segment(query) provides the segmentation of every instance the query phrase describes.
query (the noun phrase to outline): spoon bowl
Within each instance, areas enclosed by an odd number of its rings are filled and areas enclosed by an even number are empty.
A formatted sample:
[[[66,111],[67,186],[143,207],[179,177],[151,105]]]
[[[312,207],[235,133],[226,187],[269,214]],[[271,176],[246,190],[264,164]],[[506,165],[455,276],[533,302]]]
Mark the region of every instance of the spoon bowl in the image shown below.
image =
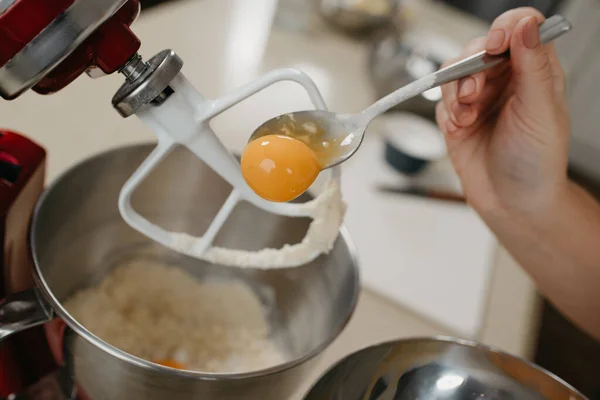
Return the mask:
[[[346,160],[355,153],[362,142],[366,125],[361,124],[361,120],[350,114],[340,114],[323,110],[306,110],[281,115],[267,121],[258,127],[250,137],[249,142],[268,135],[280,135],[293,137],[303,142],[312,149],[319,161],[321,169],[330,168]]]

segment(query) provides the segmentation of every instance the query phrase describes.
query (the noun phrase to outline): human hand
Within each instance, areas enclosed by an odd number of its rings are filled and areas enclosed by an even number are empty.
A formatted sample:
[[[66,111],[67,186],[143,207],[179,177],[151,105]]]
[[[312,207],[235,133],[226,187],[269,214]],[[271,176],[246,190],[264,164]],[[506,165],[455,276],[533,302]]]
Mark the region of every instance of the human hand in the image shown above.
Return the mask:
[[[511,50],[511,60],[493,69],[442,86],[443,100],[436,106],[437,121],[445,136],[450,158],[461,180],[467,201],[484,217],[492,215],[518,215],[537,216],[551,210],[551,206],[567,187],[568,144],[570,129],[569,113],[565,97],[564,74],[552,44],[541,46],[538,26],[544,19],[543,15],[533,8],[519,8],[504,13],[494,21],[487,37],[475,39],[466,47],[462,58],[484,49],[491,54],[498,54]]]

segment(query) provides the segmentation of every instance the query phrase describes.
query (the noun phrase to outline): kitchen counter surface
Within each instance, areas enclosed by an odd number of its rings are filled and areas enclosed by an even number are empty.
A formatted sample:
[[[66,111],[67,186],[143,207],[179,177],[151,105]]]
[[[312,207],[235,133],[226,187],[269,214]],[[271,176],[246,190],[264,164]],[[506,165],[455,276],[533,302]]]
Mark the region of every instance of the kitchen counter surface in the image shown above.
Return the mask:
[[[148,10],[133,26],[143,42],[141,53],[147,57],[166,48],[173,48],[185,60],[184,73],[206,96],[214,97],[250,80],[264,71],[283,66],[298,67],[313,77],[331,108],[357,112],[373,100],[372,91],[365,73],[366,51],[362,44],[331,33],[314,38],[278,27],[269,32],[276,2],[272,0],[208,0],[204,1],[177,1]],[[134,117],[124,120],[111,108],[110,99],[122,81],[122,76],[111,76],[93,80],[83,76],[60,93],[46,97],[29,92],[13,102],[3,102],[0,108],[0,125],[25,133],[48,149],[48,178],[52,179],[75,162],[105,149],[129,143],[152,140],[152,134]],[[498,248],[487,284],[482,326],[475,339],[522,356],[530,356],[537,302],[533,284],[505,252]],[[351,351],[384,340],[401,337],[455,333],[365,288],[362,295],[357,311],[348,328],[326,353],[321,364],[324,368]],[[298,107],[303,92],[292,89],[274,103],[268,99],[276,92],[274,87],[258,95],[253,101],[270,103],[268,108],[242,103],[215,120],[213,126],[225,144],[235,150],[241,150],[247,136],[248,123],[256,123],[291,107]],[[459,40],[463,42],[485,27],[473,22],[474,29],[464,31],[465,21],[444,17],[449,11],[431,4],[414,7],[414,13],[432,13],[430,18],[422,18],[430,24],[438,27],[445,23],[458,32]]]
[[[426,321],[403,308],[368,290],[362,290],[355,314],[347,327],[332,345],[326,350],[314,371],[299,391],[297,396],[294,400],[300,400],[303,396],[318,379],[322,373],[346,355],[369,345],[402,338],[428,336],[449,335],[443,329],[433,323]]]

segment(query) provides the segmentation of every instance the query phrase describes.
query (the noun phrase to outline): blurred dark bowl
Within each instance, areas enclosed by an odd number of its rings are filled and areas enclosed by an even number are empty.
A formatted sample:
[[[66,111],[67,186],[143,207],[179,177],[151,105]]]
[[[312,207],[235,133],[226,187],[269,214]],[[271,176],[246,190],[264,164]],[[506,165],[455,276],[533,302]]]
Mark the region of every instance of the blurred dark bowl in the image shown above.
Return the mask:
[[[411,156],[396,147],[390,142],[386,140],[385,143],[385,159],[388,164],[398,171],[406,175],[414,175],[420,172],[429,164],[429,160]]]
[[[442,134],[434,123],[418,115],[405,112],[391,112],[380,118],[381,134],[385,144],[385,159],[387,163],[400,173],[407,175],[414,175],[420,172],[431,162],[439,160],[446,155],[446,148]]]

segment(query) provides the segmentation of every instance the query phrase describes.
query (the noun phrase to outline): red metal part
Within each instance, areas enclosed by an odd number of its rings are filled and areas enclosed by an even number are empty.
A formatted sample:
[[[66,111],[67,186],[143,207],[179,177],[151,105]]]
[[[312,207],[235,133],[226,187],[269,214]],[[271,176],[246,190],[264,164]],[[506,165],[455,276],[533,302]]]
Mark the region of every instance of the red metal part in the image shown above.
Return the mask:
[[[41,147],[29,139],[15,132],[0,129],[0,162],[5,162],[16,164],[19,168],[19,172],[16,179],[5,179],[0,174],[0,213],[4,218],[5,223],[8,218],[10,213],[14,208],[19,206],[20,197],[28,194],[25,190],[33,178],[37,178],[40,189],[39,193],[32,193],[28,202],[33,206],[43,187],[43,170],[40,177],[34,176],[44,164],[45,156],[45,150]],[[21,233],[27,231],[30,214],[21,216],[26,219],[19,229]]]
[[[139,0],[129,0],[115,15],[101,26],[90,39],[94,43],[95,53],[95,65],[99,67],[104,73],[109,74],[115,72],[138,51],[141,45],[140,41],[135,34],[131,31],[130,26],[137,17],[140,11],[140,5]]]
[[[10,394],[17,391],[24,386],[24,380],[19,370],[15,367],[18,358],[10,338],[1,344],[0,345],[0,395],[4,398]]]
[[[33,266],[28,245],[28,231],[31,215],[38,198],[43,191],[45,167],[45,151],[37,144],[15,132],[0,130],[0,237],[2,241],[0,248],[0,300],[8,294],[33,286],[34,282],[31,272]],[[10,337],[0,345],[0,397],[23,389],[53,368],[54,362],[46,342],[43,327],[38,327]]]
[[[139,40],[129,27],[139,13],[140,7],[140,0],[129,0],[119,11],[103,24],[60,64],[52,70],[32,88],[40,94],[49,94],[61,90],[89,68],[100,68],[106,75],[117,71],[138,51],[141,44]],[[0,66],[4,65],[49,24],[74,2],[74,0],[18,0],[0,16]]]
[[[139,0],[129,0],[113,17],[106,22],[57,67],[44,77],[38,84],[33,87],[34,91],[41,94],[49,94],[61,90],[89,68],[99,67],[105,74],[114,73],[130,59],[138,50],[141,44],[136,35],[130,30],[129,26],[136,18],[140,10]]]

